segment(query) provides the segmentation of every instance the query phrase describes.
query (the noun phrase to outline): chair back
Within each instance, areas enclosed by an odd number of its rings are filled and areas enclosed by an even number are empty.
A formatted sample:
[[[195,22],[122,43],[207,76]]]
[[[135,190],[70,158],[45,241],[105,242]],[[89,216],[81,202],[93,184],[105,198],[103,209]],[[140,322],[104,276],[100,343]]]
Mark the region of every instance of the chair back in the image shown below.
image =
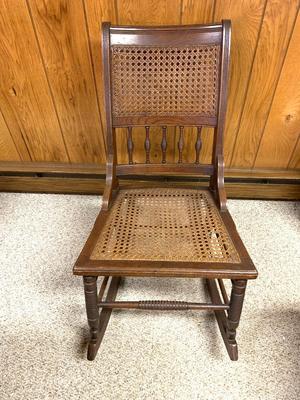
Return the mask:
[[[139,27],[125,26],[111,26],[109,22],[102,25],[103,39],[103,55],[108,161],[117,164],[116,149],[116,128],[123,127],[127,128],[127,141],[128,165],[118,165],[116,175],[139,174],[150,171],[157,173],[165,171],[170,172],[187,172],[213,175],[216,165],[217,155],[223,155],[223,137],[225,118],[230,45],[230,21],[222,21],[222,24],[180,26]],[[200,165],[199,158],[202,144],[201,131],[203,126],[214,127],[212,164]],[[185,143],[184,130],[188,126],[197,127],[195,141],[195,163],[185,164],[182,156]],[[179,127],[178,148],[178,162],[169,164],[166,156],[167,144],[167,131],[171,125]],[[145,163],[135,163],[132,129],[139,126],[144,126]],[[159,126],[161,130],[161,163],[152,163],[150,157],[150,131],[153,126]]]

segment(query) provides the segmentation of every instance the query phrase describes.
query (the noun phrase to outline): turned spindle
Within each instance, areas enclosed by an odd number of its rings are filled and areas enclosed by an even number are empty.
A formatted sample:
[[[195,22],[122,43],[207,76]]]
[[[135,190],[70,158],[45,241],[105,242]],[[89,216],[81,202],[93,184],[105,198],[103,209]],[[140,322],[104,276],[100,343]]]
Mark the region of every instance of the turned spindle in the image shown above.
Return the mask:
[[[166,157],[167,143],[167,139],[166,135],[167,131],[167,127],[165,126],[163,126],[162,129],[162,139],[161,143],[162,157],[162,163],[166,163]]]
[[[145,127],[146,133],[145,141],[144,145],[146,154],[146,163],[150,163],[150,137],[149,135],[150,127],[148,126]]]
[[[202,140],[201,136],[202,126],[198,126],[197,129],[197,137],[195,145],[196,155],[195,163],[198,164],[199,164],[200,153],[202,146]]]
[[[134,147],[132,137],[132,127],[128,127],[127,130],[127,146],[128,156],[129,164],[133,164],[133,149]]]
[[[183,137],[184,131],[184,127],[182,126],[179,127],[180,131],[178,144],[178,148],[179,154],[178,163],[182,163],[182,159],[184,143],[184,135]]]

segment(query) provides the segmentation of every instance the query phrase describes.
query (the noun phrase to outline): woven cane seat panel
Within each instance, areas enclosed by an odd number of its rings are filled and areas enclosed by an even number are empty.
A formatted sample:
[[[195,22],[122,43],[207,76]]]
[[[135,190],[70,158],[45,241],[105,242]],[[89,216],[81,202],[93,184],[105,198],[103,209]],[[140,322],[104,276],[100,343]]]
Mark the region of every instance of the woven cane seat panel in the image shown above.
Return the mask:
[[[208,192],[191,189],[158,189],[135,189],[120,191],[110,211],[100,235],[91,255],[91,259],[98,260],[132,260],[165,261],[211,262],[234,263],[240,263],[240,259],[211,196]]]
[[[112,71],[113,113],[114,117],[145,116],[203,116],[212,117],[216,116],[217,110],[220,52],[220,46],[216,45],[203,46],[178,47],[128,46],[112,46]]]

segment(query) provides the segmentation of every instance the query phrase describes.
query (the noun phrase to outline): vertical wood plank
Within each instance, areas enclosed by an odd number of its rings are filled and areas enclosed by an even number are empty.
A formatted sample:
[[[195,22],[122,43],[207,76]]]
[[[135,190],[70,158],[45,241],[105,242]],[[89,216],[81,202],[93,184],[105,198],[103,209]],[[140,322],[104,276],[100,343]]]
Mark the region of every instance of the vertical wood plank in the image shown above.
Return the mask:
[[[213,18],[214,9],[216,0],[182,0],[182,18],[181,20],[182,24],[195,24],[200,23],[204,24],[212,22]]]
[[[117,0],[118,19],[118,23],[124,25],[129,23],[133,25],[145,24],[146,25],[179,24],[180,20],[180,16],[181,0]]]
[[[232,54],[227,119],[225,133],[225,160],[227,167],[232,158],[232,166],[262,168],[300,168],[300,151],[299,128],[300,123],[299,74],[299,16],[294,26],[299,0],[141,0],[0,0],[0,107],[3,113],[0,117],[0,160],[26,160],[88,162],[104,162],[105,137],[101,136],[104,120],[101,44],[100,28],[103,20],[114,23],[138,25],[185,24],[218,22],[226,18],[232,20]],[[151,127],[149,137],[151,142],[150,157],[152,162],[162,162],[162,127]],[[195,162],[195,143],[197,136],[196,128],[184,128],[185,143],[182,154],[183,161]],[[132,133],[134,148],[134,161],[145,162],[144,128],[133,128]],[[177,143],[180,135],[178,126],[175,136],[175,128],[168,128],[166,138],[168,144],[166,158],[169,163],[178,161]],[[204,128],[200,162],[210,162],[213,136],[211,130]],[[128,162],[126,129],[117,129],[118,162]],[[71,150],[69,159],[67,150]]]
[[[225,165],[229,164],[232,157],[232,153],[238,130],[247,88],[259,34],[261,24],[266,2],[266,0],[249,0],[245,1],[225,0],[216,0],[215,14],[214,18],[215,22],[221,21],[223,19],[231,19],[232,23],[231,54],[228,99],[224,140],[224,153]]]
[[[181,20],[182,24],[204,24],[213,22],[213,14],[216,0],[206,0],[202,1],[194,0],[183,0]],[[195,162],[195,142],[197,135],[197,128],[185,127],[185,146],[183,150],[183,158],[184,162]],[[204,127],[202,131],[203,134],[202,149],[200,156],[200,163],[210,163],[212,158],[213,129]],[[178,142],[179,132],[179,128],[176,131],[176,139]]]
[[[289,162],[288,168],[291,169],[300,169],[300,133],[298,139],[298,140],[296,144],[295,148],[292,154],[291,158]]]
[[[294,68],[299,62],[300,24],[300,14],[297,19],[283,67],[277,87],[262,139],[260,145],[254,167],[257,168],[267,168],[272,167],[283,168],[287,167],[299,136],[300,128],[300,66]]]
[[[48,85],[30,17],[25,0],[0,0],[0,7],[0,107],[17,149],[23,160],[48,161],[68,161],[68,159],[62,135]]]
[[[28,0],[47,73],[68,151],[72,162],[105,162],[105,148],[98,105],[88,42],[88,38],[82,0],[46,0],[42,2],[35,0]]]
[[[11,136],[8,128],[3,117],[2,113],[0,111],[0,160],[3,161],[21,161],[21,159],[16,147]]]
[[[119,24],[128,25],[165,25],[179,24],[180,20],[181,0],[117,0],[117,9],[118,13],[117,18]],[[151,145],[150,155],[152,162],[160,162],[161,158],[161,150],[160,145],[161,131],[161,127],[151,127],[150,135]],[[135,146],[135,162],[145,162],[144,141],[144,128],[133,128],[133,134]],[[169,128],[167,134],[168,145],[167,156],[168,161],[172,162],[174,159],[175,137],[175,128]],[[124,135],[124,130],[118,130],[121,131],[118,135]]]
[[[263,21],[256,53],[240,124],[231,165],[235,167],[253,167],[260,140],[265,126],[273,96],[280,73],[295,20],[299,5],[297,0],[287,0],[283,2],[279,0],[268,0]]]
[[[117,18],[115,6],[115,2],[111,0],[83,0],[86,15],[90,45],[93,63],[94,74],[96,82],[98,99],[100,107],[102,124],[104,132],[105,134],[105,118],[104,95],[102,68],[102,54],[101,31],[101,24],[105,21],[113,24],[117,24]]]

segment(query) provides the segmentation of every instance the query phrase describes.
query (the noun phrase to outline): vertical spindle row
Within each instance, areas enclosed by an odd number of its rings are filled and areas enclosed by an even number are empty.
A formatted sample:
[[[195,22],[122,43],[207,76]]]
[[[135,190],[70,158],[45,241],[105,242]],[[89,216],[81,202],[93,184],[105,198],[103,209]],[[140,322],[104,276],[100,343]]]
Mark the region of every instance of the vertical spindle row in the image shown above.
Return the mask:
[[[146,133],[146,135],[144,145],[145,150],[146,154],[146,162],[147,164],[150,163],[150,137],[149,135],[150,127],[148,126],[145,127]]]
[[[167,131],[167,127],[165,126],[163,126],[162,129],[162,139],[161,143],[162,157],[162,162],[163,164],[166,163],[166,157],[167,143],[167,139],[166,135]]]
[[[179,135],[178,148],[179,154],[178,163],[182,163],[183,155],[184,139],[184,127],[182,126],[179,127],[180,131]]]
[[[133,164],[133,149],[134,147],[132,137],[132,127],[128,127],[127,130],[127,146],[128,156],[129,164]]]
[[[200,153],[202,146],[202,140],[201,136],[202,126],[198,126],[197,129],[197,137],[195,145],[196,155],[195,163],[198,164],[199,164]]]

